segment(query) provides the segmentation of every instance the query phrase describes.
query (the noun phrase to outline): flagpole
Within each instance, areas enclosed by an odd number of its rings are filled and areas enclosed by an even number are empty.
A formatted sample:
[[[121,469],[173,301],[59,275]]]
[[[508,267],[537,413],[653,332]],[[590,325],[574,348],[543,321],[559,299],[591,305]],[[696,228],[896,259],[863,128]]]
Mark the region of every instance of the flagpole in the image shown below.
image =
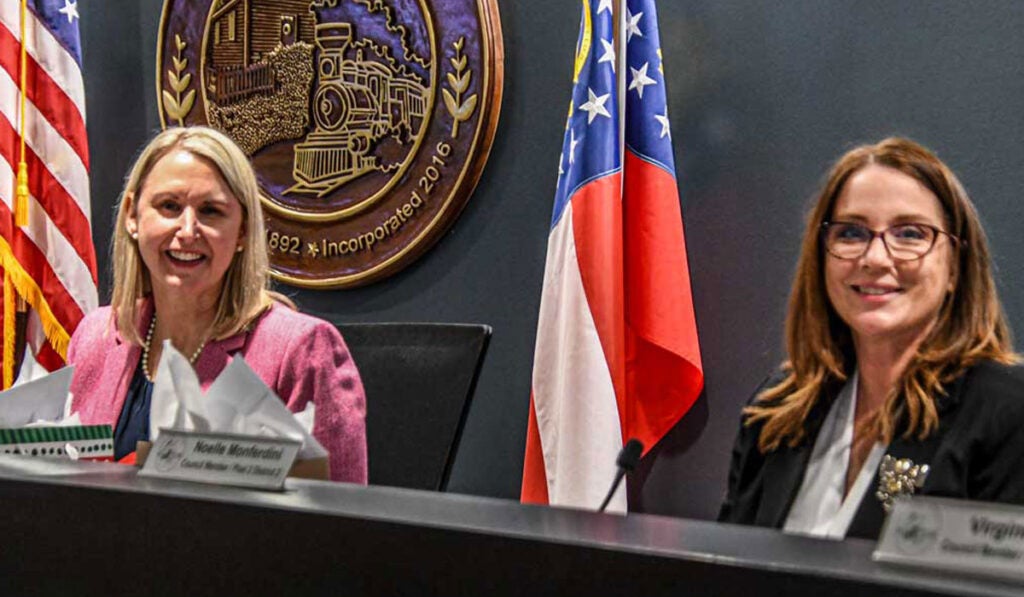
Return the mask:
[[[618,50],[616,57],[616,76],[618,105],[619,109],[617,115],[619,127],[619,163],[624,165],[625,147],[625,126],[626,120],[625,115],[626,71],[627,59],[626,61],[627,47],[622,35],[625,31],[626,15],[626,0],[616,0],[613,6],[614,10],[614,43]],[[624,182],[624,177],[620,180]]]
[[[28,9],[26,0],[20,0],[20,56],[18,121],[19,137],[19,156],[14,193],[13,212],[13,227],[28,226],[28,199],[29,195],[25,137],[26,135],[27,59],[28,32],[26,23]],[[18,366],[18,354],[25,339],[25,333],[19,333],[18,315],[27,314],[27,304],[17,291],[11,273],[10,264],[1,264],[4,270],[3,295],[3,340],[2,389],[8,389],[13,385],[15,372]]]
[[[19,159],[14,194],[12,226],[22,226],[27,224],[27,165],[25,159],[25,94],[27,86],[27,49],[26,30],[27,0],[20,0],[20,21],[19,84],[20,94],[18,110],[19,145]],[[16,292],[8,264],[4,264],[3,301],[3,345],[2,388],[7,390],[13,384],[16,348]]]
[[[19,127],[19,159],[16,183],[14,209],[14,225],[22,227],[28,225],[28,199],[29,195],[25,137],[26,133],[26,124],[25,120],[27,88],[27,57],[28,31],[26,26],[27,10],[27,0],[22,0],[20,16],[21,41],[20,52],[20,78]]]

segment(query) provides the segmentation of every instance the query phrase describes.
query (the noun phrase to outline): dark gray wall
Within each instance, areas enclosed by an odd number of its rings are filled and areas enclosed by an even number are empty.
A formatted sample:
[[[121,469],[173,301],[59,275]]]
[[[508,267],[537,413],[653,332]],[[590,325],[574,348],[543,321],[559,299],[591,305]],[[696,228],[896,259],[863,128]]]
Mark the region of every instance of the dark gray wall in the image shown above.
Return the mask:
[[[851,145],[896,133],[912,137],[935,149],[957,171],[980,209],[993,245],[1002,296],[1013,322],[1024,316],[1021,225],[1024,219],[1016,199],[1024,177],[1024,5],[1017,2],[818,1],[689,0],[659,3],[664,57],[695,300],[706,375],[706,394],[658,449],[657,459],[646,463],[646,483],[631,496],[646,511],[700,518],[712,518],[717,508],[739,410],[754,386],[781,358],[780,327],[806,206],[829,163]],[[452,490],[481,495],[515,498],[520,482],[532,354],[546,240],[577,31],[578,2],[499,1],[505,42],[505,96],[496,142],[476,193],[456,225],[423,259],[387,281],[359,290],[318,292],[288,289],[304,309],[334,321],[424,320],[486,322],[496,330],[452,477]],[[139,145],[158,127],[153,77],[161,2],[85,3],[81,5],[91,148],[94,234],[100,255],[102,295],[108,297],[110,222],[122,177]]]

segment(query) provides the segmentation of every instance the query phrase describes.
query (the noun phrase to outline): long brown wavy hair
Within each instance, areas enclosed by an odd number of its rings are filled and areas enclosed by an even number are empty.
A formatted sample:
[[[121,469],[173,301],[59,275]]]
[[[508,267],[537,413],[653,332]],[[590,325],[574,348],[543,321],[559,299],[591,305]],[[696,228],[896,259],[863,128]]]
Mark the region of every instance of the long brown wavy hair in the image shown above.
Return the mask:
[[[964,370],[985,359],[1008,364],[1019,360],[1012,348],[1011,334],[992,277],[988,244],[974,205],[953,172],[930,151],[909,139],[888,138],[876,144],[857,147],[843,155],[832,168],[808,218],[797,269],[789,299],[785,333],[788,359],[783,365],[784,380],[760,393],[754,404],[744,409],[746,426],[763,420],[758,446],[762,452],[774,451],[781,445],[796,446],[805,438],[805,420],[826,389],[845,382],[856,364],[851,332],[828,301],[824,275],[824,250],[820,233],[847,181],[853,174],[872,163],[893,168],[919,181],[937,197],[943,209],[947,231],[961,240],[953,249],[955,287],[941,307],[937,321],[872,422],[879,439],[888,444],[900,427],[905,437],[925,438],[939,426],[935,397],[945,393],[944,386],[960,375]]]

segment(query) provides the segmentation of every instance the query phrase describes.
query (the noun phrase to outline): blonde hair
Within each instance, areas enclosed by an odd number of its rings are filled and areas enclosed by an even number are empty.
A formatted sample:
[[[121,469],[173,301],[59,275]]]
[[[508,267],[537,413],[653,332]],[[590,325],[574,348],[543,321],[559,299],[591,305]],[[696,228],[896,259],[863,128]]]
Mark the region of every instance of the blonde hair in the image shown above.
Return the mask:
[[[116,327],[123,338],[138,345],[143,342],[139,332],[141,299],[151,292],[150,274],[141,257],[137,243],[128,233],[127,220],[137,208],[138,198],[154,165],[163,157],[176,150],[186,151],[205,160],[215,167],[242,207],[244,236],[242,240],[242,251],[235,253],[226,273],[217,305],[211,335],[213,339],[223,338],[239,332],[271,305],[276,295],[269,291],[268,261],[262,211],[259,202],[259,190],[253,169],[247,157],[229,137],[211,128],[194,126],[168,128],[154,137],[142,150],[128,174],[120,199],[113,240],[114,279],[111,305]]]
[[[985,359],[1010,364],[1020,358],[1013,352],[1010,332],[992,277],[988,244],[974,205],[953,172],[931,152],[913,141],[890,137],[874,145],[864,145],[847,152],[833,166],[806,223],[800,257],[789,300],[785,334],[788,359],[783,365],[784,380],[762,392],[744,411],[747,426],[763,420],[758,446],[762,452],[774,450],[784,443],[793,447],[805,438],[804,422],[823,393],[847,380],[856,364],[851,332],[829,303],[824,278],[824,251],[820,236],[822,224],[827,221],[846,183],[854,173],[873,163],[891,168],[915,178],[938,198],[945,217],[946,231],[960,239],[953,247],[955,288],[942,305],[935,324],[872,423],[877,437],[887,444],[902,425],[904,437],[925,438],[939,426],[934,397],[945,394],[944,386],[962,374],[966,369]]]

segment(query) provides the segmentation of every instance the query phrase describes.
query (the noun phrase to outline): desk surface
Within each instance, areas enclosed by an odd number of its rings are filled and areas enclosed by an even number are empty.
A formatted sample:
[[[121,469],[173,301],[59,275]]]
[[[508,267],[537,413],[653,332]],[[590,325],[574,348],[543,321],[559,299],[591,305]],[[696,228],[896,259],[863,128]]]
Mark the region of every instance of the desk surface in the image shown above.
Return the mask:
[[[1015,584],[967,578],[871,562],[873,543],[860,540],[833,542],[785,535],[771,530],[645,515],[621,516],[517,504],[509,501],[381,487],[368,487],[289,479],[284,492],[277,493],[138,477],[132,467],[111,464],[41,460],[0,456],[0,532],[7,556],[0,559],[0,592],[56,593],[72,590],[77,594],[142,591],[149,594],[212,593],[272,594],[281,590],[331,594],[679,594],[680,589],[698,589],[700,595],[803,594],[855,595],[871,590],[874,595],[1024,595],[1024,588]]]

